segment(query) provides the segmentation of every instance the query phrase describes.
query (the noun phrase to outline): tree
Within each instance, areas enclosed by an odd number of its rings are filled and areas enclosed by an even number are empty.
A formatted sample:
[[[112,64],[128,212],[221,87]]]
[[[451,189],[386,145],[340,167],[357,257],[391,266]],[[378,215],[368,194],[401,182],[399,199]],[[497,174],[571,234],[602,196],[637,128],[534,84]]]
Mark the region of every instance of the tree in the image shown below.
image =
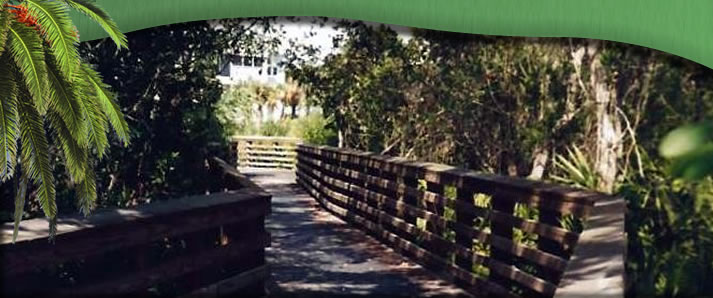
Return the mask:
[[[212,181],[207,178],[211,169],[206,167],[206,160],[213,156],[225,158],[228,152],[228,141],[220,120],[219,101],[224,94],[222,86],[216,77],[220,59],[232,49],[232,43],[242,47],[250,47],[253,40],[250,30],[261,31],[263,26],[270,26],[266,19],[221,20],[222,27],[218,27],[212,22],[203,21],[177,24],[146,29],[127,34],[130,51],[117,52],[105,41],[83,43],[82,52],[91,61],[97,64],[98,72],[105,74],[106,82],[118,91],[118,99],[127,118],[132,134],[132,143],[126,148],[110,147],[105,160],[98,164],[98,180],[99,203],[107,207],[127,207],[200,193],[210,189]]]
[[[89,154],[94,150],[101,159],[108,145],[107,136],[107,125],[111,125],[124,146],[129,142],[128,127],[113,95],[102,81],[102,77],[91,66],[81,59],[77,49],[79,37],[68,14],[69,7],[80,11],[101,25],[119,48],[126,47],[126,39],[106,12],[92,2],[84,0],[37,0],[11,1],[3,0],[0,12],[0,153],[0,182],[5,182],[19,174],[15,203],[15,227],[13,239],[17,236],[19,222],[22,217],[24,204],[30,184],[37,186],[37,197],[41,204],[43,212],[50,222],[50,240],[55,236],[57,207],[55,199],[56,193],[49,150],[51,141],[59,142],[65,164],[78,193],[78,204],[85,215],[93,209],[96,196],[95,175]],[[45,121],[49,124],[51,140],[45,134]]]
[[[291,106],[291,118],[293,119],[297,118],[297,112],[296,110],[298,105],[303,101],[306,96],[304,91],[301,87],[297,82],[290,78],[287,83],[284,90],[283,101],[283,106]]]

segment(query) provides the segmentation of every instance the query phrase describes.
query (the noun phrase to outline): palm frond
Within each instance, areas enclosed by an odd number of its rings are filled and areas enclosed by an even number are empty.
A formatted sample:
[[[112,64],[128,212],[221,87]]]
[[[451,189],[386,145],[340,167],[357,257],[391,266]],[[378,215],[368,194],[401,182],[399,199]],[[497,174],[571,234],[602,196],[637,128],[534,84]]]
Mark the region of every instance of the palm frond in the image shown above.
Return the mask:
[[[47,73],[44,57],[44,53],[42,45],[42,40],[34,29],[28,27],[20,23],[12,22],[9,31],[9,51],[12,55],[19,70],[23,75],[25,82],[36,107],[42,116],[47,111],[47,102],[45,96]]]
[[[0,55],[2,55],[5,49],[5,42],[6,42],[9,30],[10,22],[11,20],[9,12],[5,9],[0,9]],[[6,3],[0,3],[0,7],[4,5]]]
[[[78,196],[78,206],[81,212],[86,216],[95,208],[97,195],[96,188],[96,179],[94,170],[88,162],[86,169],[85,177],[84,180],[76,185],[76,189]]]
[[[82,64],[82,69],[85,75],[85,80],[96,99],[98,104],[101,106],[103,112],[106,116],[120,140],[124,143],[125,147],[129,142],[128,125],[125,120],[124,116],[115,100],[115,95],[108,91],[108,86],[104,84],[100,75],[87,64]]]
[[[0,182],[3,182],[13,176],[14,169],[17,157],[17,142],[19,134],[17,102],[17,87],[13,79],[11,68],[7,59],[1,59],[0,62]]]
[[[98,157],[102,158],[108,146],[108,139],[107,135],[108,129],[108,121],[104,113],[103,113],[100,105],[91,100],[86,102],[84,106],[85,108],[84,113],[87,120],[88,141],[92,144],[97,151]]]
[[[49,145],[46,137],[42,118],[30,101],[18,100],[18,109],[20,117],[21,145],[21,160],[23,171],[27,173],[29,178],[38,186],[37,196],[40,202],[41,207],[45,214],[51,221],[56,217],[57,211],[57,207],[55,199],[55,191],[53,175],[49,157]],[[50,233],[50,237],[53,238],[55,234]],[[54,228],[50,225],[50,232]]]
[[[66,163],[66,167],[72,179],[76,183],[81,182],[85,177],[88,157],[87,152],[83,147],[78,144],[72,135],[72,133],[59,114],[53,111],[49,111],[47,117],[51,126],[61,145],[62,152]]]
[[[50,44],[50,50],[56,58],[59,68],[65,76],[70,77],[80,63],[79,56],[77,49],[78,37],[74,35],[74,28],[66,6],[60,2],[43,0],[26,0],[27,6],[31,14],[36,18],[38,23],[42,29],[42,35]]]
[[[15,243],[19,230],[19,224],[23,217],[24,211],[24,207],[27,193],[26,195],[27,186],[29,182],[28,176],[24,172],[18,181],[17,192],[15,198],[14,223],[13,237],[12,239],[13,243]]]
[[[84,147],[87,143],[87,136],[86,123],[82,113],[81,102],[75,87],[70,84],[54,65],[52,57],[47,57],[47,66],[49,85],[48,93],[50,102],[50,110],[57,112],[66,125],[71,134],[67,135]],[[71,75],[78,78],[74,81],[78,81],[79,76]]]
[[[83,13],[100,25],[108,34],[111,39],[116,43],[117,47],[123,48],[127,48],[127,40],[125,35],[119,30],[118,26],[108,14],[100,7],[96,5],[93,1],[83,0],[65,0],[69,6]]]

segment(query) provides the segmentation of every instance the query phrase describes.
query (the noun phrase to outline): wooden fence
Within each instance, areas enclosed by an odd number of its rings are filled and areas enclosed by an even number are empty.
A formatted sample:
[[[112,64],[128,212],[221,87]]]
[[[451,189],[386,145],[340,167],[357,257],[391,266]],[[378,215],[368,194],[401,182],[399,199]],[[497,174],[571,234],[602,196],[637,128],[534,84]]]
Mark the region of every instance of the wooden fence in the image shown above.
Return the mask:
[[[129,295],[133,296],[184,295],[217,296],[228,293],[260,295],[264,292],[264,281],[268,275],[264,251],[271,241],[264,225],[265,216],[269,213],[271,196],[253,185],[246,184],[236,171],[215,159],[212,163],[221,170],[225,185],[233,190],[143,205],[135,209],[117,209],[100,211],[87,218],[71,217],[58,219],[58,233],[54,244],[48,243],[47,221],[43,219],[22,220],[17,243],[11,244],[12,224],[3,224],[0,242],[0,257],[2,261],[2,297],[26,296],[31,297],[43,296],[62,297]]]
[[[294,169],[296,162],[296,146],[301,143],[301,140],[296,138],[280,137],[250,136],[239,136],[233,138],[233,146],[236,150],[237,161],[238,167],[265,168],[277,168]]]
[[[328,210],[361,227],[399,251],[477,295],[511,297],[571,297],[597,295],[623,298],[625,237],[624,230],[624,215],[626,208],[623,200],[601,194],[521,179],[480,174],[452,167],[335,148],[300,145],[298,149],[297,181]]]

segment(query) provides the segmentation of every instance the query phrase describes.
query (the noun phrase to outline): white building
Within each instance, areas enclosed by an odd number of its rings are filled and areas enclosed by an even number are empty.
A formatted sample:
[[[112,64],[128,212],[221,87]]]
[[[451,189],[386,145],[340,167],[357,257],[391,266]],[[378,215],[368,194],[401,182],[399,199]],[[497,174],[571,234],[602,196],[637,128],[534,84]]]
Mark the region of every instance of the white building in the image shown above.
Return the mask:
[[[286,83],[286,78],[284,66],[282,64],[284,57],[283,55],[271,55],[267,57],[235,55],[226,57],[224,61],[220,63],[219,73],[217,77],[223,85],[232,85],[251,82],[269,85],[280,85]]]

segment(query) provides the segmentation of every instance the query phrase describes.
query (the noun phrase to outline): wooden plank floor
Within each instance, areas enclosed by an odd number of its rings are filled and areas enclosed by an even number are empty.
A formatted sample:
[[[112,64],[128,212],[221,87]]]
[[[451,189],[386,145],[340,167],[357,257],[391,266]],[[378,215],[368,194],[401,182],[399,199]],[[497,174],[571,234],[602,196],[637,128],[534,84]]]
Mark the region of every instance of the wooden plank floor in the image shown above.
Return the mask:
[[[294,172],[289,170],[253,169],[241,168],[238,170],[273,195],[272,204],[272,214],[268,217],[267,226],[272,235],[272,244],[267,250],[267,257],[271,272],[271,276],[267,284],[269,297],[282,297],[385,296],[392,297],[469,297],[466,293],[452,284],[442,280],[420,266],[409,261],[376,240],[357,229],[351,227],[343,221],[323,210],[318,203],[296,185]]]

